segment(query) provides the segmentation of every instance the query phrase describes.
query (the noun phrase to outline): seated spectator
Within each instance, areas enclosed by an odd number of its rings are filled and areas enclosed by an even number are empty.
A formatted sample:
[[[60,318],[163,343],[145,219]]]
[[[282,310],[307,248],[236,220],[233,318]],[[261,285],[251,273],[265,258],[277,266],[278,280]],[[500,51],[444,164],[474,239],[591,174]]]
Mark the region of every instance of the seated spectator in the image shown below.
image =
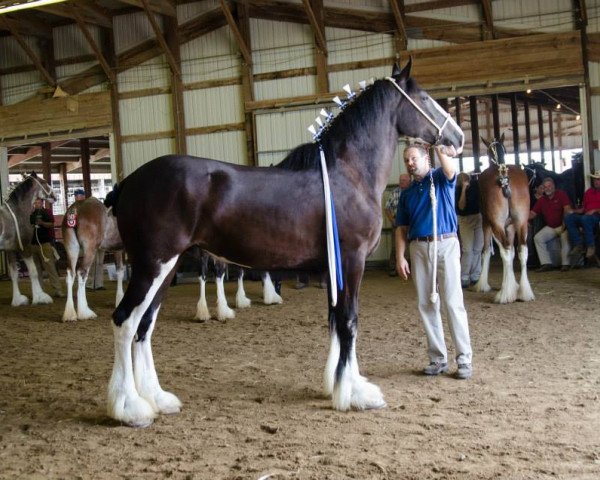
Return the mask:
[[[582,207],[572,210],[574,211],[565,217],[565,224],[567,228],[572,248],[570,254],[573,256],[579,256],[585,252],[586,258],[593,258],[595,255],[595,245],[594,230],[600,220],[600,171],[597,171],[590,175],[592,179],[592,186],[586,190],[584,194]],[[580,227],[583,232],[583,238],[580,231]]]
[[[572,211],[570,201],[566,192],[556,189],[553,179],[547,176],[542,182],[544,195],[537,200],[533,208],[530,212],[529,219],[531,220],[540,215],[546,225],[534,235],[534,241],[538,257],[541,265],[537,271],[542,272],[553,269],[550,253],[548,247],[548,243],[558,238],[561,245],[561,259],[562,271],[567,271],[570,267],[570,260],[569,256],[570,250],[568,233],[563,224],[564,216]]]

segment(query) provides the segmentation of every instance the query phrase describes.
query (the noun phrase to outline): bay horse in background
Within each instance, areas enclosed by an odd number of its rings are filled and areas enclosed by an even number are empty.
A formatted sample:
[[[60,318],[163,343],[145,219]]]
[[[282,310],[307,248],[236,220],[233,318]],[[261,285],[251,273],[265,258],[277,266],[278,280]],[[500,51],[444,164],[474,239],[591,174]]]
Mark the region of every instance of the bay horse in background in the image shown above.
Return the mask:
[[[528,223],[530,208],[530,198],[527,174],[521,167],[514,165],[507,165],[504,160],[505,150],[503,145],[504,133],[499,140],[494,139],[489,143],[482,138],[488,150],[491,165],[479,175],[480,201],[484,239],[482,258],[482,270],[480,278],[473,288],[476,292],[487,292],[491,289],[488,280],[492,237],[498,245],[503,266],[502,286],[494,301],[502,304],[511,303],[516,300],[529,301],[535,298],[527,276],[527,265],[528,249],[527,245]],[[515,236],[517,241],[521,274],[519,283],[517,283],[513,268],[515,253]]]
[[[93,197],[76,202],[69,207],[65,213],[62,224],[62,235],[67,258],[67,273],[66,277],[67,291],[67,298],[62,321],[71,321],[92,319],[98,316],[89,307],[86,294],[86,284],[90,269],[98,250],[110,251],[114,254],[117,279],[117,287],[115,305],[118,305],[124,294],[123,289],[124,268],[123,257],[123,246],[119,233],[116,220],[110,208],[106,207],[101,201]],[[73,286],[77,277],[77,308],[75,309],[73,294]]]
[[[32,304],[48,304],[53,303],[52,298],[44,292],[40,283],[40,277],[32,257],[31,246],[34,231],[33,226],[30,222],[30,215],[33,209],[33,205],[36,199],[44,199],[53,202],[57,199],[52,189],[44,179],[37,177],[36,173],[32,172],[10,192],[8,197],[0,209],[0,249],[6,252],[8,267],[12,283],[13,291],[11,305],[16,306],[28,305],[29,300],[25,295],[21,294],[18,283],[18,273],[17,254],[20,253],[27,267],[31,283],[32,295]]]
[[[224,280],[228,267],[227,263],[221,261],[211,255],[194,244],[185,253],[200,261],[199,277],[200,287],[200,296],[197,305],[194,319],[202,322],[210,319],[211,315],[207,305],[206,294],[206,287],[207,275],[211,267],[215,274],[215,280],[217,295],[217,319],[221,321],[235,317],[235,312],[229,306],[225,295],[224,284]],[[282,297],[278,294],[268,272],[262,272],[263,292],[263,302],[267,305],[283,303]],[[244,270],[240,268],[238,274],[236,300],[235,299],[236,308],[246,308],[251,305],[251,301],[246,295],[243,283],[244,274]]]
[[[132,275],[124,296],[113,314],[115,356],[108,392],[108,414],[130,426],[148,426],[159,413],[178,413],[182,404],[175,395],[161,388],[153,361],[151,339],[160,307],[181,253],[194,244],[228,262],[265,271],[290,270],[325,271],[327,263],[325,213],[319,146],[309,142],[292,150],[284,162],[304,165],[300,170],[250,167],[190,156],[170,155],[159,157],[141,166],[122,181],[113,200],[120,233],[131,261]],[[383,408],[386,404],[379,388],[360,375],[356,351],[359,291],[367,256],[378,246],[382,224],[381,199],[393,166],[399,135],[418,137],[428,143],[448,146],[450,152],[463,150],[464,134],[452,118],[410,78],[411,63],[401,70],[395,65],[391,77],[376,81],[361,93],[330,123],[319,139],[328,169],[332,194],[335,200],[344,288],[335,306],[329,305],[330,349],[324,376],[326,393],[332,395],[333,405],[337,410]],[[329,300],[332,294],[329,281]]]

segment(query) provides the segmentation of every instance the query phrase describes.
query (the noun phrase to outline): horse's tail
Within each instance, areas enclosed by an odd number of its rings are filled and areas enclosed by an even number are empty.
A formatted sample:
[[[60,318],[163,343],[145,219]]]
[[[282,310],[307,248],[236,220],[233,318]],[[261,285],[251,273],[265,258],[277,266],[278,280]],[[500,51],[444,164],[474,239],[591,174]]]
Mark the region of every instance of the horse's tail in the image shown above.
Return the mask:
[[[113,185],[113,190],[108,193],[104,201],[104,205],[108,208],[112,207],[112,212],[116,217],[117,211],[117,205],[120,193],[120,189],[118,184]]]

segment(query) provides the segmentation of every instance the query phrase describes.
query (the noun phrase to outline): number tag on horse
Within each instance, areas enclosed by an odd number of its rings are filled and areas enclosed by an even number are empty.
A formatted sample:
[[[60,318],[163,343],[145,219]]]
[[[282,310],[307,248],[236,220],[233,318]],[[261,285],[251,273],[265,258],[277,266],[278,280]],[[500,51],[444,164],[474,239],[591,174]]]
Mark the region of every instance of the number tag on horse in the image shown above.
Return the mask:
[[[77,224],[77,213],[76,211],[72,211],[67,214],[67,216],[66,223],[69,228],[75,228]]]

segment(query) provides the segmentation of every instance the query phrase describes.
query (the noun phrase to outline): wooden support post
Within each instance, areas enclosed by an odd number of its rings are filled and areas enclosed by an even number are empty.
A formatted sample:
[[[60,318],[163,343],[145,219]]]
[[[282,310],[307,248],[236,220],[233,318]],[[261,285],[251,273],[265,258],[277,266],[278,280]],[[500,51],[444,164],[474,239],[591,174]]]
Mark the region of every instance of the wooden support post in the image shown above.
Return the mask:
[[[499,140],[501,135],[500,128],[499,109],[498,96],[499,95],[495,94],[491,95],[491,99],[492,115],[493,123],[494,139]]]
[[[538,104],[537,109],[538,125],[539,137],[539,141],[540,151],[542,162],[546,163],[545,162],[545,135],[544,130],[543,115],[542,106]]]
[[[532,155],[531,134],[530,115],[529,104],[527,100],[523,102],[525,117],[525,124],[526,140],[526,144],[528,160],[528,164],[532,164]]]
[[[312,12],[312,17],[316,23],[313,29],[315,33],[316,45],[316,49],[315,62],[317,74],[317,94],[324,94],[329,92],[328,65],[328,54],[325,33],[325,29],[323,7],[323,0],[304,0],[305,6],[307,13]]]
[[[512,93],[510,97],[511,109],[512,128],[513,136],[513,149],[515,157],[515,164],[520,166],[520,160],[519,156],[520,152],[519,127],[518,117],[517,100],[516,94]]]
[[[90,169],[90,158],[89,139],[85,138],[80,139],[81,157],[82,172],[83,180],[83,184],[86,197],[92,196],[91,180]]]
[[[556,172],[557,170],[556,166],[557,167],[555,159],[555,146],[554,142],[553,121],[553,114],[551,109],[548,110],[549,133],[550,146],[551,152],[552,170]]]
[[[470,108],[471,130],[472,142],[472,146],[474,162],[474,168],[477,173],[481,171],[479,136],[478,114],[477,101],[477,97],[473,96],[469,96]]]
[[[258,166],[258,159],[255,142],[255,113],[251,110],[245,110],[245,120],[244,125],[246,137],[247,153],[247,159],[250,166]],[[246,44],[251,45],[250,36],[250,16],[248,2],[236,4],[238,23],[239,21],[239,28],[242,38]],[[249,101],[254,101],[253,75],[252,64],[242,62],[242,100],[244,104]]]
[[[455,118],[456,122],[460,127],[461,121],[461,97],[455,97]],[[461,172],[464,171],[463,153],[461,152],[459,155],[459,169]]]
[[[176,149],[177,154],[187,155],[187,144],[185,130],[185,113],[183,95],[183,85],[180,73],[181,69],[181,65],[180,44],[178,36],[178,27],[177,18],[167,17],[164,19],[166,43],[171,53],[171,56],[176,65],[177,70],[171,72],[171,93],[174,122]]]
[[[51,186],[51,143],[44,143],[41,145],[42,153],[42,175],[44,179]]]
[[[63,196],[65,209],[68,205],[68,183],[67,168],[67,164],[63,162],[58,165],[61,194]]]

